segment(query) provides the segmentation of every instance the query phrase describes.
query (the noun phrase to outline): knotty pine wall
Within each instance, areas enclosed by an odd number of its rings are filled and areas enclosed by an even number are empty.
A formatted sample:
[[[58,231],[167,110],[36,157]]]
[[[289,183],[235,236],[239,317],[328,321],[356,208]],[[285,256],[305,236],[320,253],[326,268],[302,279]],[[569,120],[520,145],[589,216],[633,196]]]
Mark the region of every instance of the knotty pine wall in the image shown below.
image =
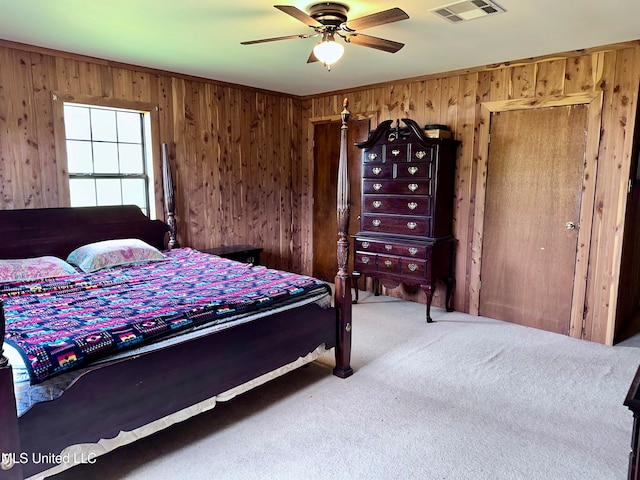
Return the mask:
[[[310,123],[339,111],[343,98],[349,98],[349,111],[383,121],[387,119],[410,118],[421,124],[442,123],[450,126],[456,138],[461,141],[457,161],[454,235],[459,241],[456,262],[456,289],[453,308],[472,313],[478,306],[471,304],[473,285],[470,280],[473,263],[482,248],[481,228],[473,223],[477,185],[484,182],[478,176],[487,160],[478,152],[481,103],[515,99],[535,99],[589,92],[603,92],[595,205],[590,248],[583,338],[603,343],[613,344],[615,334],[625,322],[627,318],[617,318],[618,303],[634,310],[638,309],[638,276],[629,276],[636,284],[619,285],[628,186],[640,71],[640,41],[628,43],[496,65],[325,94],[305,99],[304,108],[305,122]],[[638,255],[628,255],[632,271],[640,269]],[[628,295],[618,295],[618,288],[624,288]],[[398,296],[405,296],[400,287]]]
[[[590,253],[584,338],[603,343],[612,343],[615,331],[626,319],[617,317],[618,304],[637,308],[638,284],[623,286],[634,294],[618,296],[634,122],[640,74],[640,41],[413,79],[300,98],[23,45],[0,40],[0,209],[52,207],[66,204],[58,189],[51,100],[52,92],[87,95],[149,103],[158,106],[159,132],[157,143],[171,143],[174,160],[179,241],[196,248],[233,243],[250,243],[264,247],[263,260],[268,266],[311,274],[312,256],[312,123],[337,116],[347,96],[353,116],[371,119],[373,128],[379,120],[409,117],[421,124],[442,123],[449,124],[461,143],[458,154],[454,232],[459,242],[456,263],[457,287],[453,305],[457,310],[472,311],[470,273],[483,241],[474,222],[475,194],[485,160],[478,152],[481,102],[602,91],[604,96],[593,227]],[[156,191],[161,202],[160,179],[156,177]]]
[[[64,206],[68,202],[57,186],[59,167],[56,163],[52,109],[52,92],[74,96],[83,95],[147,103],[158,107],[159,133],[155,147],[168,142],[172,153],[176,192],[178,239],[182,245],[201,248],[238,243],[254,244],[264,248],[262,259],[267,266],[301,272],[301,239],[299,227],[301,189],[305,183],[301,166],[301,119],[299,98],[232,85],[134,67],[101,60],[0,41],[0,209],[10,209]],[[163,217],[161,179],[158,174],[155,179],[159,217]]]

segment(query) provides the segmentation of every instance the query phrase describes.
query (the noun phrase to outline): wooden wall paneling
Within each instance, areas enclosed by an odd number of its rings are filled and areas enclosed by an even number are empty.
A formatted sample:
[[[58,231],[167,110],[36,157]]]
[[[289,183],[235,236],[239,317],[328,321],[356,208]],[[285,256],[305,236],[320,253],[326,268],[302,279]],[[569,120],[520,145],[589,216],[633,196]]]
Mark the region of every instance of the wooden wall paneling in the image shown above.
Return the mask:
[[[36,114],[32,100],[33,86],[30,53],[14,49],[12,53],[13,59],[13,85],[14,97],[13,106],[15,114],[15,139],[19,142],[19,146],[16,150],[17,158],[19,162],[21,173],[18,178],[19,185],[14,184],[14,190],[18,186],[20,194],[16,196],[17,208],[33,208],[41,204],[40,173],[40,162],[37,141],[37,125]]]
[[[103,78],[101,66],[91,62],[86,61],[80,63],[78,66],[79,78],[78,78],[80,90],[72,93],[79,93],[84,95],[99,96],[103,96],[102,79]]]
[[[563,59],[556,59],[537,62],[536,65],[535,90],[535,97],[559,95],[564,93],[564,86],[566,61]]]
[[[587,102],[588,106],[586,140],[581,203],[573,291],[573,299],[569,332],[569,337],[582,338],[587,334],[586,327],[587,282],[589,275],[589,260],[592,237],[592,227],[594,219],[594,207],[596,187],[596,179],[598,179],[600,136],[602,122],[603,92],[589,92],[591,100]],[[573,98],[580,98],[581,94],[575,94]]]
[[[392,118],[415,118],[415,116],[411,110],[411,91],[409,83],[401,83],[390,87],[389,108],[392,113]]]
[[[214,97],[215,104],[216,132],[217,144],[216,161],[217,181],[216,185],[217,191],[217,219],[216,226],[213,230],[212,235],[216,238],[219,245],[228,245],[230,241],[227,230],[224,226],[230,221],[226,207],[228,184],[228,178],[225,169],[228,161],[229,151],[228,145],[229,141],[230,127],[228,123],[229,113],[229,88],[226,86],[217,86],[215,90],[216,94]]]
[[[175,146],[175,160],[173,164],[175,175],[175,187],[177,191],[184,192],[184,196],[177,195],[176,204],[177,235],[180,240],[181,245],[190,247],[191,239],[188,223],[188,196],[189,192],[188,187],[187,152],[187,148],[185,140],[185,113],[184,109],[185,95],[185,80],[180,78],[172,78],[171,95],[173,101],[172,114],[173,129],[176,141]]]
[[[79,71],[78,60],[62,57],[56,57],[56,68],[57,82],[59,91],[67,93],[74,93],[81,92],[81,85],[79,77]]]
[[[286,111],[288,112],[289,119],[287,124],[291,130],[290,134],[291,138],[292,157],[292,188],[290,197],[292,202],[292,228],[291,233],[292,237],[291,242],[293,246],[293,253],[291,256],[291,270],[295,272],[302,273],[302,246],[304,239],[301,234],[302,202],[302,192],[307,190],[304,182],[305,178],[303,174],[303,157],[304,153],[302,139],[303,126],[300,100],[296,99],[287,99]]]
[[[569,94],[588,91],[593,91],[593,74],[592,55],[583,55],[566,59],[565,80],[565,93]]]
[[[3,209],[21,208],[15,205],[14,185],[17,177],[20,164],[17,160],[17,149],[20,146],[14,142],[14,125],[16,121],[12,105],[13,89],[13,58],[9,49],[0,49],[0,65],[4,66],[0,70],[0,192]]]
[[[596,88],[603,92],[602,126],[600,136],[599,156],[602,167],[596,178],[596,189],[593,208],[594,212],[591,229],[591,240],[589,258],[589,275],[587,280],[583,334],[583,339],[597,341],[597,338],[604,338],[605,335],[598,333],[601,311],[598,305],[602,303],[602,280],[604,261],[604,251],[607,247],[605,236],[605,193],[607,189],[606,184],[603,189],[602,178],[606,177],[612,161],[609,156],[609,144],[613,142],[612,138],[613,134],[610,127],[614,120],[612,107],[616,65],[617,51],[606,52],[602,60],[602,70],[601,79]]]
[[[631,164],[631,155],[633,139],[633,130],[635,119],[635,109],[637,102],[638,83],[640,76],[640,66],[637,62],[638,56],[636,49],[618,50],[613,96],[613,105],[615,143],[609,151],[612,163],[608,173],[611,181],[607,183],[608,191],[607,198],[609,207],[606,237],[610,254],[607,258],[604,271],[608,278],[602,286],[607,290],[606,311],[602,311],[597,324],[599,328],[594,334],[596,341],[609,345],[613,344],[615,329],[616,307],[620,276],[620,265],[624,232],[624,223],[627,202],[629,173]]]
[[[212,113],[213,113],[212,90],[211,85],[203,84],[198,98],[199,102],[198,110],[200,117],[198,143],[199,171],[195,172],[201,179],[203,187],[202,192],[202,203],[200,209],[203,225],[205,225],[206,232],[199,241],[200,248],[210,248],[216,246],[214,236],[215,220],[217,216],[212,199],[212,194],[216,189],[217,186],[212,182],[213,176],[214,157],[213,140],[214,135]]]
[[[302,127],[301,161],[304,190],[301,200],[300,217],[300,226],[302,239],[301,252],[301,273],[308,275],[312,275],[313,245],[313,198],[314,192],[313,188],[314,182],[313,151],[314,146],[313,141],[314,128],[311,118],[314,103],[312,99],[303,99],[300,107]]]
[[[134,71],[132,74],[133,98],[138,101],[145,102],[151,102],[151,80],[152,76],[150,73],[142,71]]]
[[[430,79],[425,81],[424,98],[422,102],[425,108],[424,124],[437,124],[442,123],[440,112],[441,93],[442,85],[442,79]]]
[[[112,68],[114,89],[113,94],[113,98],[128,99],[132,100],[135,99],[133,81],[133,71],[127,68]]]
[[[167,143],[168,149],[170,167],[173,174],[176,204],[180,204],[182,196],[180,192],[176,189],[175,180],[176,171],[175,146],[173,131],[171,91],[171,81],[170,77],[156,74],[150,86],[151,92],[151,98],[157,106],[158,129],[158,141],[153,143],[152,148],[160,152],[162,143]],[[166,222],[167,218],[164,206],[163,177],[160,175],[154,177],[154,187],[156,207],[156,218],[161,219]],[[177,241],[182,245],[182,239],[178,236]]]
[[[510,93],[509,98],[515,99],[522,98],[527,98],[535,96],[535,80],[536,66],[534,62],[526,64],[514,66],[510,68]]]
[[[55,63],[52,57],[38,53],[31,53],[30,57],[33,82],[33,101],[36,118],[35,134],[37,139],[39,178],[39,188],[41,192],[38,208],[57,206],[59,202],[57,183],[50,180],[57,178],[57,171],[54,136],[53,118],[52,92],[58,88],[55,83],[55,75],[50,74],[55,71]]]
[[[513,97],[510,94],[511,86],[510,69],[506,67],[497,69],[491,70],[491,88],[489,98],[488,100],[493,101],[505,100]]]
[[[425,96],[426,84],[425,80],[409,83],[410,94],[409,92],[409,99],[410,103],[409,108],[408,118],[414,119],[421,122],[426,120],[427,114],[426,115],[427,106],[424,100]]]
[[[204,203],[202,171],[200,167],[202,159],[202,149],[199,140],[198,127],[201,121],[199,100],[202,84],[196,81],[187,81],[185,87],[184,108],[185,124],[184,141],[186,148],[185,163],[188,174],[188,216],[187,221],[190,238],[190,246],[197,249],[202,248],[202,240],[207,232],[203,220],[203,209]]]
[[[472,237],[470,228],[473,218],[473,196],[476,192],[473,188],[474,160],[477,154],[477,134],[479,118],[478,74],[472,73],[460,77],[458,99],[458,112],[456,124],[452,128],[455,133],[455,138],[462,141],[457,150],[457,156],[453,232],[457,241],[455,269],[456,288],[453,300],[453,309],[464,312],[468,307],[468,294],[469,280],[468,275],[469,253],[468,246],[471,242]]]
[[[275,124],[280,126],[272,137],[276,142],[274,146],[274,165],[275,159],[279,159],[280,168],[274,170],[274,187],[278,193],[278,220],[277,224],[279,228],[278,236],[279,242],[279,254],[283,261],[283,265],[288,265],[292,251],[291,239],[290,234],[292,218],[290,196],[292,180],[291,176],[292,150],[288,138],[290,138],[285,112],[280,108],[273,108],[276,113]]]

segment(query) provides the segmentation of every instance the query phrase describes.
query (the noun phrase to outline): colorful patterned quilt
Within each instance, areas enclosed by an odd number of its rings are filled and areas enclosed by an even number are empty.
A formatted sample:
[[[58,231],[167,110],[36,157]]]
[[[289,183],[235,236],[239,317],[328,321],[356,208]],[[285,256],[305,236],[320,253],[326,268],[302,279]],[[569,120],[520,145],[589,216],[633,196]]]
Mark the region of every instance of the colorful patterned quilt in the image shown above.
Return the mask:
[[[199,325],[223,322],[236,314],[255,311],[301,297],[307,292],[321,288],[330,289],[325,283],[313,278],[273,269],[236,262],[188,248],[181,248],[166,252],[167,260],[146,264],[114,268],[92,273],[35,282],[0,285],[0,296],[3,300],[6,319],[6,341],[20,350],[29,369],[32,383],[38,383],[47,378],[113,352]]]

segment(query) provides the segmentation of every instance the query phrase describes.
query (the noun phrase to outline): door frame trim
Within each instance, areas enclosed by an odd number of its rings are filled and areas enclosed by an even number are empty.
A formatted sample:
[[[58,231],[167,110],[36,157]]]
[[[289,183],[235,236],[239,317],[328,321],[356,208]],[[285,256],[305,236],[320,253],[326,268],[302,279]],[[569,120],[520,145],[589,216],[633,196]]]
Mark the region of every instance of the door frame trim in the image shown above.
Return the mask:
[[[470,285],[470,314],[479,315],[482,250],[486,193],[486,181],[488,170],[489,138],[491,114],[496,112],[565,106],[584,104],[588,106],[586,140],[582,192],[580,211],[580,227],[578,233],[575,272],[571,308],[569,336],[577,338],[584,338],[584,328],[589,310],[585,308],[587,289],[589,256],[593,222],[601,123],[602,119],[603,91],[488,102],[481,103],[478,157],[477,161],[478,171],[476,178],[476,195],[471,252]]]

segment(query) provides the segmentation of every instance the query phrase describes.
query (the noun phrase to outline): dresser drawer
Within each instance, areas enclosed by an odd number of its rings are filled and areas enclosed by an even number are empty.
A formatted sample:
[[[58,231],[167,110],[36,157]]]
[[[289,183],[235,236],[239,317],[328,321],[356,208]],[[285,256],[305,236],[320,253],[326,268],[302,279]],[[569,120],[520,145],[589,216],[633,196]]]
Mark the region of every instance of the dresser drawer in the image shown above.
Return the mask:
[[[376,271],[377,258],[376,254],[372,254],[359,252],[356,252],[354,258],[354,270],[363,273],[369,271]]]
[[[393,177],[400,179],[428,179],[432,178],[433,163],[431,162],[423,163],[425,162],[416,163],[407,162],[403,163],[393,163]]]
[[[408,162],[421,161],[430,162],[434,160],[435,156],[435,148],[432,146],[426,146],[413,143],[415,144],[410,144],[410,147],[408,157]]]
[[[385,196],[373,195],[363,195],[362,213],[412,215],[416,216],[431,215],[431,197],[423,196]]]
[[[392,178],[393,174],[393,165],[391,164],[371,163],[373,164],[365,164],[363,167],[362,177],[367,178],[375,179],[377,178],[388,179]]]
[[[384,162],[384,155],[383,153],[384,145],[375,145],[370,148],[363,151],[363,162],[367,163],[368,162]]]
[[[427,180],[417,180],[413,181],[409,180],[385,180],[363,179],[363,194],[370,194],[374,193],[385,194],[427,195],[431,195],[432,189],[431,181]]]
[[[362,230],[371,232],[388,233],[400,235],[421,236],[426,236],[431,230],[431,219],[427,217],[394,216],[374,215],[366,214],[362,216]]]
[[[423,260],[401,258],[401,271],[402,275],[415,278],[426,279],[427,275],[427,262]]]
[[[401,263],[400,258],[382,255],[378,255],[377,271],[392,274],[400,274],[400,269]]]
[[[427,256],[427,247],[422,245],[399,243],[394,240],[383,241],[376,241],[365,238],[355,238],[355,250],[359,253],[380,253],[390,255],[404,256],[406,257],[426,260]]]

